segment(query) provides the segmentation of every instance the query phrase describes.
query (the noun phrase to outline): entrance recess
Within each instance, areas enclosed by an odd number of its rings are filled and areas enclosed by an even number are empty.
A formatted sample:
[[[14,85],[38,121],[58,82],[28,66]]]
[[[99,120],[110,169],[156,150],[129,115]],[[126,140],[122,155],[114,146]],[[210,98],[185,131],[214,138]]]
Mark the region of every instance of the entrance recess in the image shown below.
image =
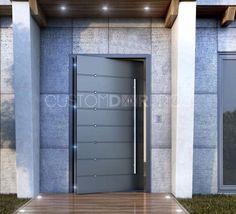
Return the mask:
[[[144,181],[143,148],[143,140],[137,140],[138,135],[143,139],[143,135],[137,134],[137,131],[142,132],[137,120],[142,121],[144,120],[139,116],[143,113],[136,112],[141,108],[137,107],[137,93],[141,89],[137,89],[137,79],[143,71],[144,63],[139,61],[116,59],[94,56],[77,56],[77,73],[74,86],[76,87],[76,105],[75,124],[77,156],[76,159],[76,189],[77,193],[85,193],[106,192],[143,190]]]

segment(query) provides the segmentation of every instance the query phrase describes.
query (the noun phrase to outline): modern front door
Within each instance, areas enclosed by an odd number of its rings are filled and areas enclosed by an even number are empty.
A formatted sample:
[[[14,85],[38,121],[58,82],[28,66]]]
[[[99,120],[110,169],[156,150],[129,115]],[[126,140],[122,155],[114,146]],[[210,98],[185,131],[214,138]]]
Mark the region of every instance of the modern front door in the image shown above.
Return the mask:
[[[140,70],[140,63],[126,60],[116,59],[111,59],[103,57],[87,56],[77,56],[77,97],[77,115],[76,119],[77,131],[77,165],[76,169],[77,183],[77,193],[113,192],[114,191],[130,191],[135,190],[137,184],[136,179],[137,170],[136,159],[136,126],[135,119],[136,115],[135,111],[135,72]]]

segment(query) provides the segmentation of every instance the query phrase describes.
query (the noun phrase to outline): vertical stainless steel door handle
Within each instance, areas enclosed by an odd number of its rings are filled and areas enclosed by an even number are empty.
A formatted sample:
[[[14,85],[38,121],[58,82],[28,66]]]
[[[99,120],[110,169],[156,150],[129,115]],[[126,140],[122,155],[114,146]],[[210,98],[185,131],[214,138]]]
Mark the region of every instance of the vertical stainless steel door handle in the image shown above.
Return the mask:
[[[133,108],[134,112],[134,116],[133,114],[134,120],[133,119],[134,123],[134,138],[133,136],[134,140],[133,138],[134,142],[134,174],[138,173],[137,172],[136,167],[137,167],[136,154],[137,147],[136,142],[136,79],[134,79],[134,92],[133,99],[134,99],[133,103],[134,109]]]

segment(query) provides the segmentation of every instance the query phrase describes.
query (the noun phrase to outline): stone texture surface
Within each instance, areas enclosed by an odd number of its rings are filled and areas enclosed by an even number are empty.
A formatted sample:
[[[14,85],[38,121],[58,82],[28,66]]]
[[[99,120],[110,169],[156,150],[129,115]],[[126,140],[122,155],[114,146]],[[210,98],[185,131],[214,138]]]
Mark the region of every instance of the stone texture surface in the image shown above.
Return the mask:
[[[109,27],[111,28],[115,28],[119,27],[124,28],[136,28],[140,27],[143,28],[147,28],[151,27],[151,19],[143,18],[128,18],[130,19],[124,18],[110,18],[109,21]]]
[[[118,54],[150,54],[151,52],[151,29],[149,28],[110,28],[109,31],[109,53]]]
[[[15,105],[14,100],[14,95],[12,94],[2,94],[1,97],[1,110],[0,119],[1,144],[1,148],[10,148],[15,149],[15,114],[14,109]]]
[[[194,125],[194,145],[197,146],[217,146],[217,95],[211,94],[198,94],[196,95],[195,96],[195,104]]]
[[[152,93],[170,93],[171,91],[171,48],[170,43],[171,45],[171,32],[169,29],[161,28],[153,28],[152,31]]]
[[[1,148],[3,149],[0,150],[0,168],[1,172],[0,175],[0,192],[3,194],[16,193],[16,153],[14,149]]]
[[[231,23],[228,27],[232,28],[236,28],[236,21],[235,21]]]
[[[67,18],[58,19],[56,18],[51,18],[53,19],[48,19],[47,26],[48,27],[61,27],[59,28],[67,27],[71,28],[73,25],[73,19]]]
[[[16,163],[15,140],[15,128],[14,105],[14,98],[13,75],[13,42],[12,19],[9,17],[0,17],[0,77],[1,81],[0,88],[0,101],[1,105],[0,112],[0,193],[5,194],[16,193]]]
[[[68,93],[69,89],[69,60],[70,60],[69,56],[72,52],[72,28],[45,28],[41,30],[41,74],[40,78],[41,86],[41,93]]]
[[[1,75],[1,93],[13,93],[14,89],[13,90],[14,86],[13,80],[14,82],[13,75],[13,33],[12,28],[2,28],[1,30],[0,28],[1,38],[0,36],[1,40],[0,47],[1,47],[0,52]]]
[[[73,53],[76,54],[89,54],[93,53],[98,54],[98,53],[103,54],[108,53],[108,28],[74,28],[73,31]]]
[[[73,19],[73,25],[74,29],[76,27],[88,28],[92,27],[99,28],[99,27],[103,28],[107,28],[108,26],[108,18],[76,18],[78,19]]]
[[[157,148],[159,149],[152,149],[152,155],[151,159],[152,163],[151,175],[152,183],[152,192],[171,192],[171,149],[161,149]]]
[[[41,136],[40,134],[41,140],[41,148],[68,148],[69,146],[69,116],[68,95],[51,94],[45,95],[41,95],[41,97],[40,107],[41,111],[40,123],[41,125],[40,130]]]
[[[196,92],[207,93],[216,93],[217,91],[217,29],[215,28],[197,28],[196,41],[196,62],[195,83],[195,90]]]
[[[236,44],[235,40],[236,36],[236,28],[219,28],[218,31],[218,51],[236,51]]]
[[[171,148],[171,96],[169,95],[152,95],[152,117],[151,115],[152,121],[152,138],[151,136],[152,142],[152,147],[155,148],[159,147],[164,148]]]
[[[195,147],[194,151],[194,155],[193,168],[194,169],[193,174],[193,193],[196,194],[200,194],[198,193],[205,194],[216,194],[217,192],[217,176],[218,178],[217,171],[217,149],[196,149]]]
[[[199,28],[199,27],[204,28],[216,28],[218,23],[218,20],[217,19],[203,18],[197,18],[196,23],[196,27]]]
[[[69,154],[68,149],[41,149],[41,154],[40,163],[41,167],[40,174],[40,192],[52,192],[50,193],[68,192],[69,190]]]
[[[12,18],[10,17],[0,17],[0,28],[5,28],[12,27]]]

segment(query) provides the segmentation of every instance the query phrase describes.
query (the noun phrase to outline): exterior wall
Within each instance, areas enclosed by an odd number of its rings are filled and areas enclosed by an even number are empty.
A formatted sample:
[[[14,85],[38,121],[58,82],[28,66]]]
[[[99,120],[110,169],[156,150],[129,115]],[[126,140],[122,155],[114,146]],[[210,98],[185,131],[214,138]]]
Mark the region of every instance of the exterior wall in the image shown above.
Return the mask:
[[[0,118],[0,193],[16,193],[16,158],[15,127],[14,99],[15,97],[14,93],[13,80],[13,40],[12,21],[10,17],[0,17],[0,83],[1,86],[0,91],[0,99],[1,103]]]
[[[152,163],[152,192],[171,192],[171,163],[170,102],[171,83],[170,70],[170,30],[164,28],[164,20],[148,19],[77,19],[74,20],[50,20],[48,27],[41,30],[41,137],[41,167],[40,171],[41,189],[42,192],[68,192],[69,188],[69,167],[68,163],[69,155],[69,110],[68,105],[64,105],[68,101],[69,89],[69,54],[150,54],[152,57],[152,119],[151,123],[152,133],[151,139],[152,149],[151,155]],[[50,95],[55,95],[58,104],[54,105],[56,100]]]
[[[206,194],[213,193],[217,193],[218,189],[218,139],[217,135],[218,131],[217,116],[217,95],[218,91],[217,82],[217,74],[218,70],[217,65],[217,53],[221,51],[236,51],[236,22],[232,23],[228,28],[221,28],[217,20],[211,19],[197,19],[197,34],[196,57],[196,68],[195,79],[196,83],[195,90],[195,119],[194,142],[194,165],[193,188],[193,192]]]
[[[197,0],[197,5],[236,5],[236,1],[234,0]]]

